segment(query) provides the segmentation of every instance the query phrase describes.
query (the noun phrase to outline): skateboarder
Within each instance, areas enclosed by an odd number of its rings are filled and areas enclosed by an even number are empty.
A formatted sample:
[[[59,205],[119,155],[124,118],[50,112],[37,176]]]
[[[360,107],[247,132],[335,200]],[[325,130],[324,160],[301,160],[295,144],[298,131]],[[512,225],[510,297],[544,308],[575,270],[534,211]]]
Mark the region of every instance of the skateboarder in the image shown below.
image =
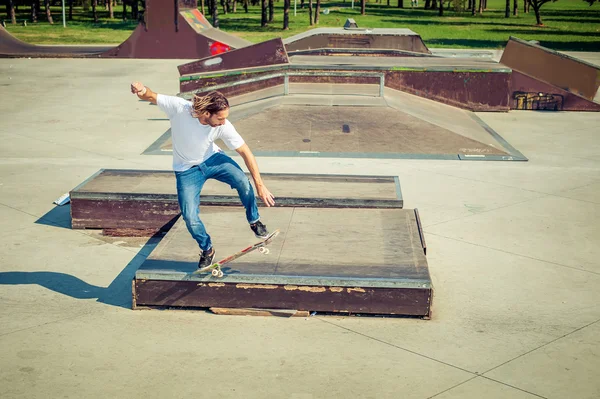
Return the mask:
[[[173,168],[176,176],[178,200],[184,221],[193,238],[198,242],[201,252],[198,267],[203,268],[213,263],[215,250],[202,222],[199,217],[200,193],[205,181],[212,178],[225,183],[236,189],[246,210],[246,217],[250,227],[257,237],[264,238],[269,234],[265,225],[261,222],[252,185],[238,164],[228,156],[214,143],[216,139],[221,139],[228,147],[241,155],[254,181],[258,195],[267,207],[275,204],[274,197],[263,183],[254,155],[234,127],[227,119],[229,112],[229,102],[221,93],[214,91],[202,96],[195,95],[192,102],[179,97],[157,94],[139,82],[132,82],[131,91],[141,99],[156,104],[170,119],[173,150]]]

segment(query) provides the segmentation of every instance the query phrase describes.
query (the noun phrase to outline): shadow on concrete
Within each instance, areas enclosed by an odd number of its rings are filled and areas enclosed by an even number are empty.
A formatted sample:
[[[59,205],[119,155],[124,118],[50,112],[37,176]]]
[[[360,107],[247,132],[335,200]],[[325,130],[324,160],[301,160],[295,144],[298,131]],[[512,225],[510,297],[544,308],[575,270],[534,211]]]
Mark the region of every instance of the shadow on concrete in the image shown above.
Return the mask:
[[[53,206],[53,208],[44,215],[34,222],[38,224],[69,229],[71,229],[71,215],[70,213],[71,209],[70,204],[66,204],[62,206]]]
[[[0,285],[39,285],[55,292],[77,299],[90,299],[97,298],[98,302],[114,306],[132,309],[132,281],[136,271],[144,261],[147,255],[137,254],[115,278],[108,287],[101,287],[90,284],[74,276],[63,273],[47,271],[25,272],[20,271],[0,272]],[[155,246],[156,241],[153,236],[139,252],[145,254],[150,252],[147,247],[151,244]]]

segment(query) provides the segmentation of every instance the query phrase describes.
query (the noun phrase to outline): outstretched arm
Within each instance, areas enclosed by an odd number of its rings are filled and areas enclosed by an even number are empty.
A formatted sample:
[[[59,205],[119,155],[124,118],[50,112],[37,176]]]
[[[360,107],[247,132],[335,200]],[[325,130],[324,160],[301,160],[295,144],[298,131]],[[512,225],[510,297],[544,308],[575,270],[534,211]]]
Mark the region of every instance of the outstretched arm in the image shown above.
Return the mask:
[[[274,197],[272,193],[267,189],[263,182],[259,172],[258,165],[254,156],[247,144],[243,144],[240,148],[236,149],[236,150],[242,157],[254,181],[256,187],[257,193],[266,206],[270,207],[275,205]]]
[[[137,95],[140,99],[151,102],[153,104],[157,104],[157,94],[145,86],[140,82],[133,82],[131,85],[131,92]]]

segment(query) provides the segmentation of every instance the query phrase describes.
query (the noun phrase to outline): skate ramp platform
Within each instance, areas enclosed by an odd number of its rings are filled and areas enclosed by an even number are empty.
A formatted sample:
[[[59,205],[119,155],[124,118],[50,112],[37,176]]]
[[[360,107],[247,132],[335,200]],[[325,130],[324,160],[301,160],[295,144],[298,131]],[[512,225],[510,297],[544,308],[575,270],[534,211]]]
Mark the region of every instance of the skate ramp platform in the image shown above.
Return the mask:
[[[155,230],[168,229],[180,213],[177,197],[175,177],[173,171],[112,169],[101,169],[70,192],[72,229],[109,229],[133,233],[137,230]],[[264,182],[271,191],[277,193],[277,207],[312,207],[371,208],[402,208],[403,202],[398,177],[378,176],[313,175],[260,173]],[[210,180],[205,183],[201,195],[201,206],[232,206],[237,208],[242,206],[236,191],[216,180]]]
[[[374,51],[381,50],[401,50],[413,53],[427,54],[431,53],[419,35],[410,29],[401,29],[383,28],[365,29],[355,28],[351,29],[339,28],[316,28],[285,39],[284,42],[287,50],[291,55],[297,52],[308,53],[321,53],[327,49],[358,49]]]
[[[301,84],[289,84],[287,95],[283,95],[285,88],[281,86],[231,98],[230,120],[257,156],[300,157],[389,158],[464,160],[528,160],[525,156],[512,146],[474,113],[395,90],[386,88],[382,91],[379,85]],[[169,129],[143,153],[150,155],[171,155],[173,149]],[[219,142],[220,147],[226,150],[226,146]]]
[[[380,208],[375,205],[367,208],[345,208],[337,206],[287,207],[260,208],[261,218],[270,230],[280,229],[281,233],[269,246],[270,254],[263,254],[255,251],[223,266],[224,278],[216,278],[209,274],[194,275],[199,257],[198,245],[191,237],[183,221],[179,219],[172,228],[136,272],[132,287],[133,308],[260,308],[326,312],[398,315],[428,318],[431,313],[433,290],[426,257],[426,247],[418,213],[416,209]],[[201,207],[202,220],[210,233],[218,260],[232,254],[258,241],[248,227],[242,207],[208,206]],[[317,202],[326,203],[328,199],[320,198]],[[396,185],[389,181],[390,189]],[[296,183],[290,180],[291,187]]]
[[[145,18],[134,30],[128,39],[117,46],[42,46],[26,43],[15,38],[5,28],[0,27],[0,57],[17,58],[23,57],[40,58],[133,58],[156,59],[198,59],[250,45],[250,42],[214,28],[197,9],[197,0],[177,0],[173,1],[153,0],[146,0]]]
[[[510,84],[510,109],[527,110],[580,111],[600,111],[600,104],[594,101],[600,86],[600,67],[584,61],[511,36],[499,62],[512,69]]]
[[[5,28],[0,25],[0,57],[7,58],[18,58],[22,57],[41,58],[80,58],[99,57],[104,53],[110,50],[113,46],[46,46],[29,44],[18,39],[11,35]]]
[[[180,90],[181,96],[218,90],[231,97],[290,83],[341,84],[353,84],[376,83],[384,87],[406,92],[457,107],[474,111],[509,111],[508,91],[511,69],[490,60],[482,59],[462,59],[435,57],[376,57],[340,55],[336,56],[310,55],[291,55],[288,51],[289,61],[276,65],[269,65],[235,69],[205,70],[180,76]]]

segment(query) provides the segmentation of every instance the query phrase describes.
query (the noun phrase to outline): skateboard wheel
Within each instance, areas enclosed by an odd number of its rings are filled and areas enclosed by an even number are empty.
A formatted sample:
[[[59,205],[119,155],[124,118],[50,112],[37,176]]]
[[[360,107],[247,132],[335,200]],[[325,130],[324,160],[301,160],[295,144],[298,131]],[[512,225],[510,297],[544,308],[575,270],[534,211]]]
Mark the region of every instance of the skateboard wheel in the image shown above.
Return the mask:
[[[219,275],[220,271],[216,269],[213,269],[211,273],[213,276],[217,277]]]
[[[260,247],[262,248],[259,248],[259,252],[262,254],[267,254],[269,253],[269,249],[264,247]]]
[[[218,272],[218,273],[217,277],[222,278],[224,274],[220,269]]]

